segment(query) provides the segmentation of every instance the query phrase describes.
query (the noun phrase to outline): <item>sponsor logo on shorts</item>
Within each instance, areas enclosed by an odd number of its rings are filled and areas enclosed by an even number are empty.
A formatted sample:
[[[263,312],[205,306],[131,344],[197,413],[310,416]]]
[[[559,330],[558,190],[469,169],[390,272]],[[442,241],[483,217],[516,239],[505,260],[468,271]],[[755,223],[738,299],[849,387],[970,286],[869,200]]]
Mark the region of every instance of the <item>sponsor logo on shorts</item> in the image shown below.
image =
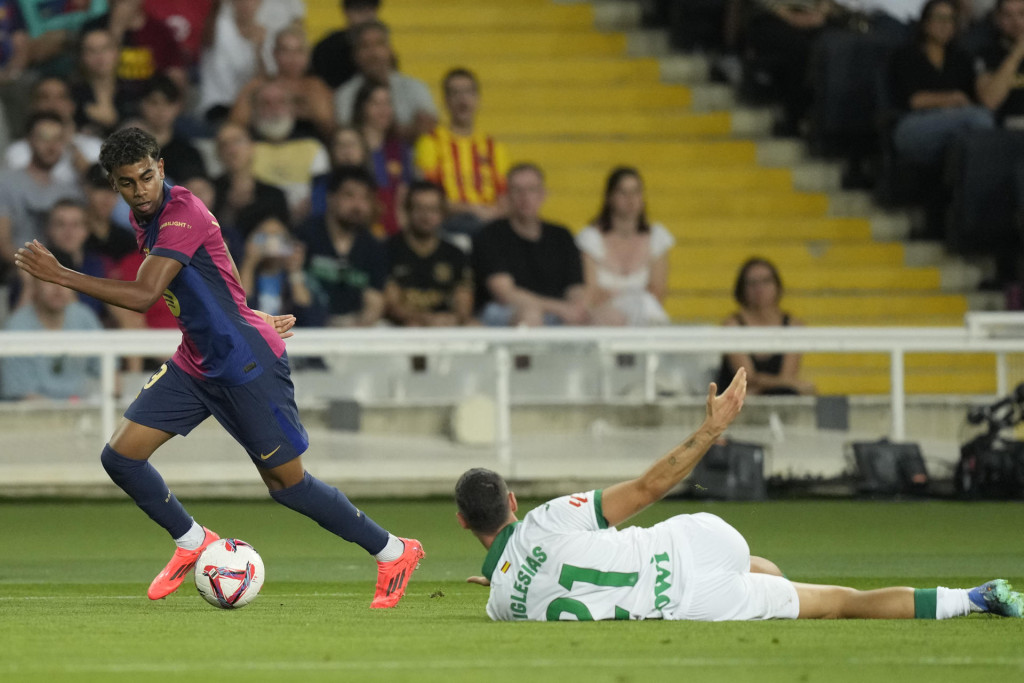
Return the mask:
[[[280,449],[281,445],[279,445],[279,446],[266,455],[261,452],[260,456],[261,460],[266,460],[273,456]]]

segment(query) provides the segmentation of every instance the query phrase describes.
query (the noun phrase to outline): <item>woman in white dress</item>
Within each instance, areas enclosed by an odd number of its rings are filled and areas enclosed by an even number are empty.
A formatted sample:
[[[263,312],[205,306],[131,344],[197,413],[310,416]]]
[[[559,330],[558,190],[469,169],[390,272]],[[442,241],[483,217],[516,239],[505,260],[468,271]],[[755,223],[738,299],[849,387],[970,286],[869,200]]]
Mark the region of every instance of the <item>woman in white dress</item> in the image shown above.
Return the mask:
[[[582,253],[585,284],[588,290],[589,302],[598,324],[641,326],[669,323],[663,304],[668,286],[669,252],[676,241],[661,223],[649,223],[647,219],[643,183],[638,170],[628,167],[618,167],[611,172],[606,183],[602,208],[595,220],[577,235],[577,243]]]

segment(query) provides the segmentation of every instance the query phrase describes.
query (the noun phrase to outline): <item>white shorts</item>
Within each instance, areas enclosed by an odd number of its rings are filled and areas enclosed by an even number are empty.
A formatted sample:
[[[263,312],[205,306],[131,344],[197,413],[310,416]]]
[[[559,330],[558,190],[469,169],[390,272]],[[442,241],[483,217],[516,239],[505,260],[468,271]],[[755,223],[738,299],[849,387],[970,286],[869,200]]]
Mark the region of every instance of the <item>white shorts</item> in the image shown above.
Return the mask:
[[[750,554],[748,544],[739,532],[717,516],[707,513],[675,516],[662,524],[670,527],[679,564],[682,569],[683,585],[677,602],[663,609],[663,618],[674,620],[721,621],[779,619],[797,619],[799,612],[798,595],[792,583],[781,577],[750,572]]]

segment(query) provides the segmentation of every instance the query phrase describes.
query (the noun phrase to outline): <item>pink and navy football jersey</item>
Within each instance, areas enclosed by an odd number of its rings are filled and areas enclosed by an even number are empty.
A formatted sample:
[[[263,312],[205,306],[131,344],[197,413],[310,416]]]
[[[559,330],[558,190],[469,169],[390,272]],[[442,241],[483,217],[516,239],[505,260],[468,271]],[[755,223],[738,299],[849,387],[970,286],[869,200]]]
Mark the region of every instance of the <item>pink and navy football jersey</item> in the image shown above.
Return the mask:
[[[164,204],[149,222],[140,226],[133,213],[131,219],[141,252],[177,260],[184,266],[164,293],[165,301],[183,334],[182,341],[172,359],[177,366],[194,377],[225,385],[243,384],[258,376],[284,354],[285,345],[273,328],[247,307],[244,291],[233,275],[231,262],[217,221],[201,201],[185,188],[164,183]]]

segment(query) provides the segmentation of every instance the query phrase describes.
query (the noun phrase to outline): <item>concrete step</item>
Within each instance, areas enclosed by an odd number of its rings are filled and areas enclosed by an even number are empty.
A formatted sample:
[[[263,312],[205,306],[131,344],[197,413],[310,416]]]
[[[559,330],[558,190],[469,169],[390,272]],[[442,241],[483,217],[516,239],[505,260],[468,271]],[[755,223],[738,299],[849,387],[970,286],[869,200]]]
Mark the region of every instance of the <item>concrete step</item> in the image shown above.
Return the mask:
[[[639,2],[614,0],[599,0],[592,3],[593,26],[601,31],[626,31],[634,29],[640,25],[642,18],[642,7]],[[556,4],[577,4],[561,0],[556,0]]]
[[[710,70],[710,63],[705,57],[698,55],[686,55],[675,54],[661,57],[659,61],[660,65],[660,82],[689,85],[708,82]]]

